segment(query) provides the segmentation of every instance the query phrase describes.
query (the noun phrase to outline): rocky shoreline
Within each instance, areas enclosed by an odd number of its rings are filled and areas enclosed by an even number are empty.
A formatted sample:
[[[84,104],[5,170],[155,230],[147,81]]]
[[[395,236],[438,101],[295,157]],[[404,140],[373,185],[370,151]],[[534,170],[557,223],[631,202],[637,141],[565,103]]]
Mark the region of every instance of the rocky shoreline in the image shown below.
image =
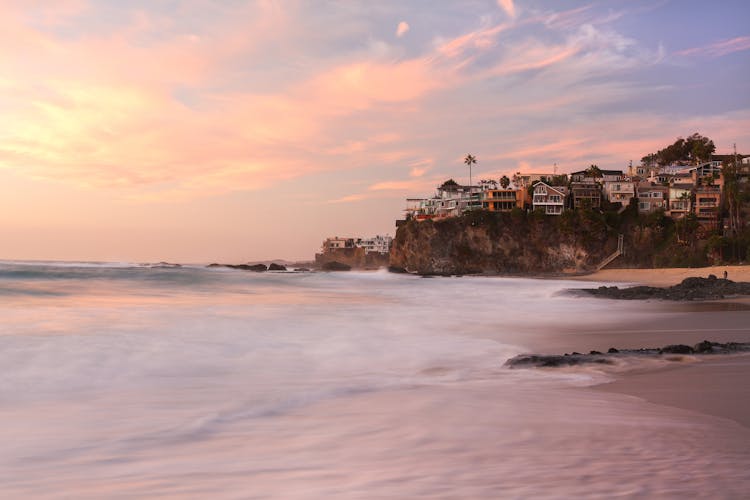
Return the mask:
[[[669,345],[659,348],[625,349],[610,348],[607,352],[591,351],[587,354],[575,352],[558,355],[522,354],[509,359],[503,365],[509,368],[539,368],[590,365],[614,364],[616,359],[628,357],[660,357],[664,355],[699,355],[732,354],[744,352],[750,352],[750,343],[721,343],[705,340],[693,346],[681,344]]]
[[[750,283],[744,282],[736,282],[726,279],[721,279],[709,274],[708,278],[696,277],[685,278],[680,284],[669,287],[638,286],[623,288],[615,286],[602,286],[595,288],[570,290],[570,293],[592,295],[596,297],[625,300],[633,300],[656,299],[675,301],[710,300],[722,299],[735,296],[750,296]]]

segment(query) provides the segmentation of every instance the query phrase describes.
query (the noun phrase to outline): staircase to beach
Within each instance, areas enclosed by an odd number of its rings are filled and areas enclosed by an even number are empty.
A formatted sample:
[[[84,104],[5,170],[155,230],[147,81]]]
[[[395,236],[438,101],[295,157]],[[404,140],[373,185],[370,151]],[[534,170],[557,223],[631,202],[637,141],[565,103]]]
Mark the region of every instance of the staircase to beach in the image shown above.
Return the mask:
[[[618,246],[617,250],[603,260],[597,267],[597,271],[602,269],[613,261],[621,255],[624,255],[624,238],[621,233],[618,237]]]

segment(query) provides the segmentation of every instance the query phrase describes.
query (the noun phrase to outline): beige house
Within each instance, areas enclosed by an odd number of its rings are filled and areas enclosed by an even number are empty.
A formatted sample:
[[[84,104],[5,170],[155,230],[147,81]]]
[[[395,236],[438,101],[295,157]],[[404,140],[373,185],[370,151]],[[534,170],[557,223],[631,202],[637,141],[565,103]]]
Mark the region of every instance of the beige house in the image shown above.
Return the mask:
[[[669,187],[669,204],[668,215],[673,218],[678,219],[683,217],[692,211],[692,206],[691,195],[693,186],[690,184],[674,184]]]
[[[611,203],[621,203],[623,207],[627,206],[635,195],[635,183],[625,177],[623,180],[605,181],[603,185],[604,198]]]
[[[534,185],[534,191],[532,203],[534,210],[538,209],[542,209],[546,215],[559,215],[563,213],[568,188],[560,186],[550,186],[543,182],[539,182]]]

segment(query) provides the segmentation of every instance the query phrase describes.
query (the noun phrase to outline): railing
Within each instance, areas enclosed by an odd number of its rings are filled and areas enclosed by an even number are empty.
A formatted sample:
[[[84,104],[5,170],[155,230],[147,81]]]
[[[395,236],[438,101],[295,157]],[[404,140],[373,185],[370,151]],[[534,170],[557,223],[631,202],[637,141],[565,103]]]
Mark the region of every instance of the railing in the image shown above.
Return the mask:
[[[624,237],[621,233],[618,237],[618,247],[616,251],[602,261],[597,267],[597,271],[601,270],[607,265],[613,261],[619,256],[624,254]]]

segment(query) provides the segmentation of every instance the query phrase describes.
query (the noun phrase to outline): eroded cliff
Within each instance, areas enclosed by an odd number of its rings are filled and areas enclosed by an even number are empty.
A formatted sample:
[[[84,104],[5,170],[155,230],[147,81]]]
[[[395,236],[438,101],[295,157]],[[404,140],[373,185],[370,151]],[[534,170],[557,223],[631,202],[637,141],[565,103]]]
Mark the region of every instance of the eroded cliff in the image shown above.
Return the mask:
[[[466,274],[475,273],[530,274],[580,272],[592,269],[616,248],[617,232],[607,227],[599,215],[582,212],[570,212],[558,218],[535,213],[527,214],[519,211],[511,213],[495,213],[476,211],[462,217],[435,221],[409,221],[397,230],[390,255],[390,265],[421,274]]]

